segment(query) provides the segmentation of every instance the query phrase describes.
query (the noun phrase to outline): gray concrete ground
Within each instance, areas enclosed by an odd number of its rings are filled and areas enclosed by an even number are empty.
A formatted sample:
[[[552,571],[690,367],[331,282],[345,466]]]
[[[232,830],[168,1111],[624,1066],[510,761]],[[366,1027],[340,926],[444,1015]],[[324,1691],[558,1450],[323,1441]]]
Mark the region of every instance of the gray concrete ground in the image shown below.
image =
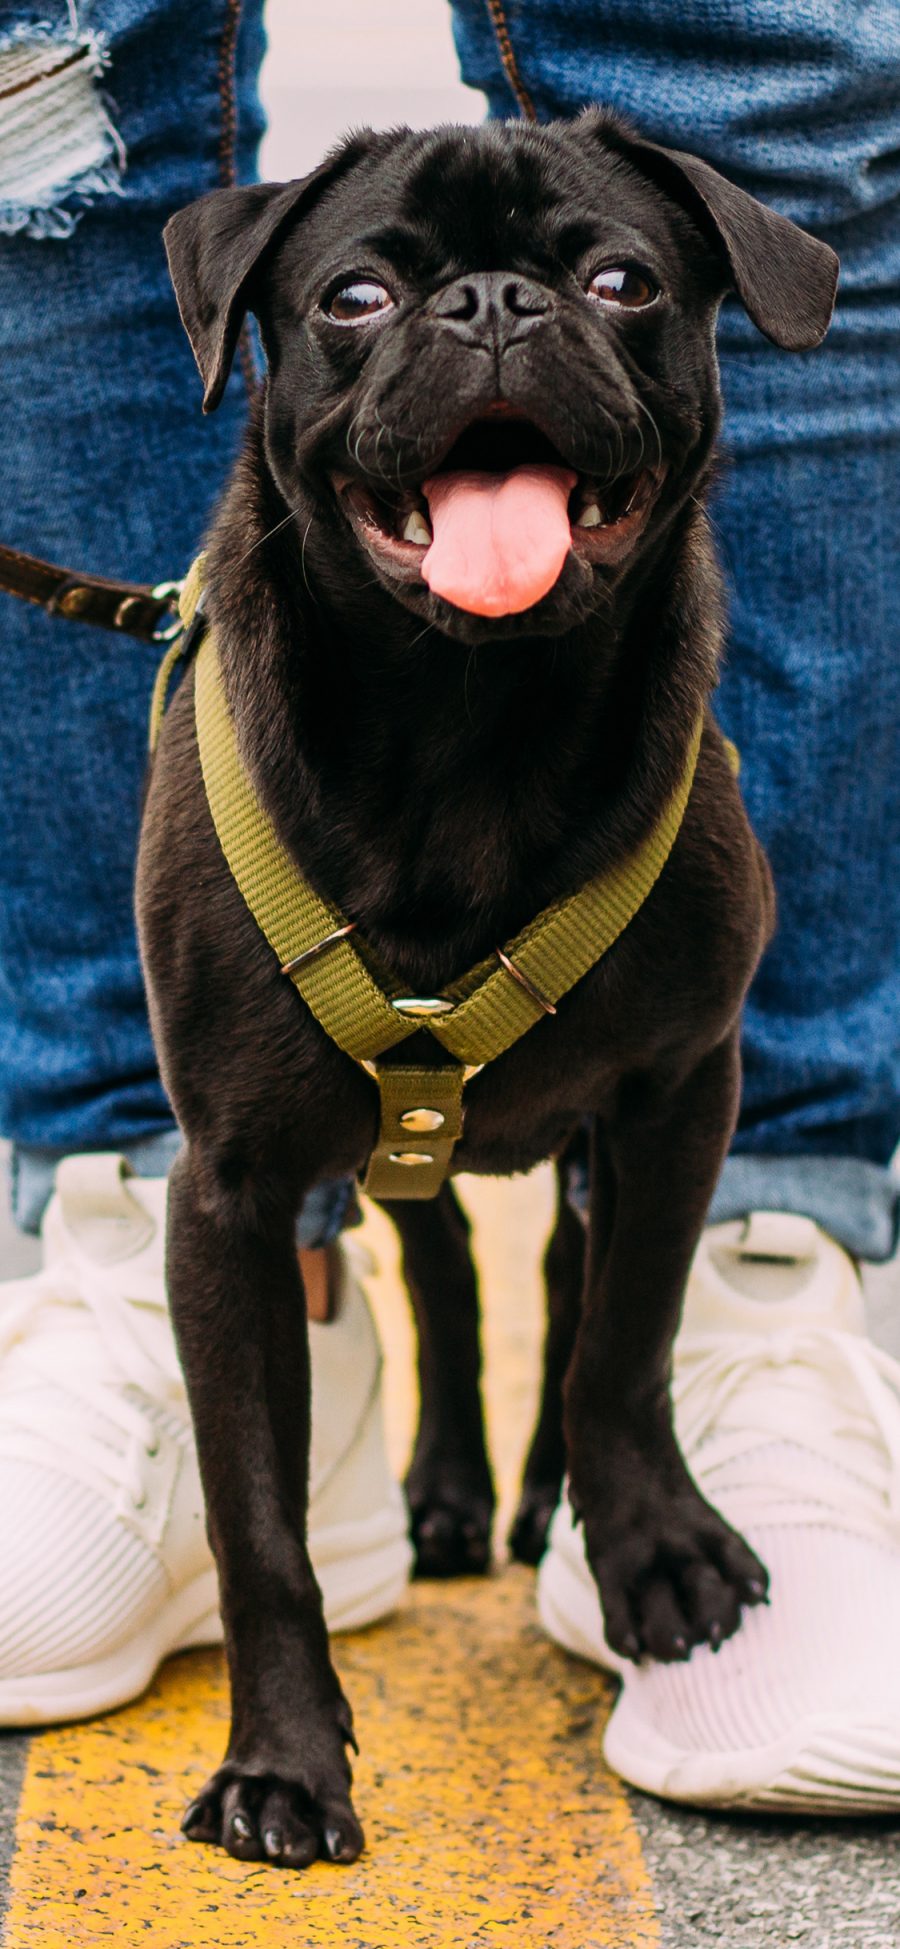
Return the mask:
[[[900,1885],[895,1824],[770,1820],[705,1815],[662,1805],[634,1793],[633,1811],[654,1885],[663,1949],[795,1949],[896,1949],[900,1939]]]
[[[18,1802],[28,1749],[27,1736],[10,1733],[0,1733],[0,1943],[4,1942],[4,1919],[7,1907],[8,1873],[15,1845]]]
[[[654,1886],[664,1949],[793,1949],[895,1949],[900,1940],[900,1871],[894,1829],[891,1823],[847,1824],[716,1818],[669,1808],[634,1794],[633,1809]],[[294,176],[313,166],[335,134],[361,120],[385,127],[404,119],[420,126],[447,119],[480,120],[482,100],[458,84],[444,0],[331,0],[327,9],[298,8],[295,0],[269,0],[271,48],[264,84],[273,122],[264,155],[265,172],[272,177]],[[27,1742],[15,1735],[0,1736],[0,1910],[24,1755]],[[900,1278],[890,1267],[868,1280],[871,1323],[876,1339],[900,1355]],[[27,1271],[36,1263],[36,1248],[13,1235],[4,1214],[0,1218],[0,1278]]]

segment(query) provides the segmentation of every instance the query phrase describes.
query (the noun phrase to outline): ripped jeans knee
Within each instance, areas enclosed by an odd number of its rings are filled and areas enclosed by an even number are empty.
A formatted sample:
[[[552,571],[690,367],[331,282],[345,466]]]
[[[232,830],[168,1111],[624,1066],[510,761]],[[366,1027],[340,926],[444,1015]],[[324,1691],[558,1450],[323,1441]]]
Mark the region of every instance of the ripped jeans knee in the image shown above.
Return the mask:
[[[101,81],[110,57],[103,36],[81,25],[76,0],[68,0],[60,20],[17,21],[7,33],[0,30],[0,235],[22,234],[40,239],[69,237],[83,209],[99,196],[119,193],[126,153]]]

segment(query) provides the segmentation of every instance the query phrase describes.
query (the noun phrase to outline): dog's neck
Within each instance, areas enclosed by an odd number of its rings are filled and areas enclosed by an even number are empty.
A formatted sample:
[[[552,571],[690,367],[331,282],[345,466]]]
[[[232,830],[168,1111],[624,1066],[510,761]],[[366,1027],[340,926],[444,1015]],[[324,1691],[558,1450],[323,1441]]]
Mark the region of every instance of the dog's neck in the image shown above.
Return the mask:
[[[619,858],[645,834],[680,775],[693,726],[714,682],[719,635],[718,579],[702,514],[693,504],[674,524],[653,565],[651,606],[644,577],[611,604],[607,619],[592,619],[567,635],[465,646],[420,623],[359,567],[336,588],[317,573],[306,521],[298,517],[264,540],[284,514],[252,432],[210,545],[210,606],[244,758],[286,844],[315,887],[355,920],[382,958],[415,987],[441,985],[513,934],[540,910]]]

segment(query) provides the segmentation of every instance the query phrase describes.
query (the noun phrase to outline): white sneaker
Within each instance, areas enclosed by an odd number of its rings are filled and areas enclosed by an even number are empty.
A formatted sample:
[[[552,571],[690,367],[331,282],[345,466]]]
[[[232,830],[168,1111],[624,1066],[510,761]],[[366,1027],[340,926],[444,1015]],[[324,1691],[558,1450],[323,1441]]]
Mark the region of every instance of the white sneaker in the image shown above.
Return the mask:
[[[599,1600],[567,1502],[557,1511],[539,1579],[539,1610],[547,1631],[568,1649],[620,1672],[624,1684],[607,1729],[603,1752],[610,1766],[633,1784],[666,1798],[696,1804],[820,1813],[876,1813],[900,1808],[900,1366],[866,1339],[860,1282],[849,1256],[809,1219],[757,1212],[747,1221],[708,1228],[694,1261],[675,1358],[675,1418],[686,1459],[703,1493],[746,1537],[771,1572],[770,1605],[745,1612],[739,1631],[715,1654],[704,1645],[683,1664],[626,1664],[606,1647]]]
[[[12,1726],[83,1717],[125,1703],[145,1689],[161,1659],[179,1648],[222,1641],[216,1574],[206,1537],[203,1501],[185,1392],[166,1306],[163,1275],[166,1180],[137,1178],[119,1155],[91,1155],[64,1159],[43,1225],[44,1269],[33,1277],[0,1285],[0,1724]],[[411,1557],[403,1495],[388,1471],[381,1419],[381,1352],[367,1302],[343,1254],[334,1322],[310,1327],[313,1381],[310,1546],[332,1631],[369,1623],[394,1607],[409,1577]]]

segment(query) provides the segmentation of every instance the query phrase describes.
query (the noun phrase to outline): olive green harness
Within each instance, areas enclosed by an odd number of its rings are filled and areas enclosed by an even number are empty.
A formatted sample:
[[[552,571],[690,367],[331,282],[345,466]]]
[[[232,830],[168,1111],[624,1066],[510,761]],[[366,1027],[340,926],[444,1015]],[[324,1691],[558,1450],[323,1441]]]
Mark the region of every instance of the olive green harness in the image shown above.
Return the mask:
[[[375,1080],[380,1097],[380,1128],[363,1187],[378,1198],[433,1197],[447,1177],[463,1124],[465,1083],[533,1027],[602,957],[641,907],[665,864],[680,827],[692,785],[702,730],[698,720],[680,782],[650,833],[626,859],[544,911],[514,938],[436,996],[409,996],[396,980],[379,987],[354,944],[355,925],[312,890],[280,841],[242,762],[225,693],[214,634],[207,628],[197,655],[195,681],[196,722],[201,765],[211,816],[228,865],[250,911],[277,956],[280,967],[330,1038]],[[435,1066],[383,1062],[386,1053],[426,1028],[448,1059]],[[176,642],[165,657],[157,679],[151,715],[151,750],[156,744],[170,676],[184,645]],[[203,557],[197,559],[184,586],[179,607],[186,627],[192,623],[201,593]]]

